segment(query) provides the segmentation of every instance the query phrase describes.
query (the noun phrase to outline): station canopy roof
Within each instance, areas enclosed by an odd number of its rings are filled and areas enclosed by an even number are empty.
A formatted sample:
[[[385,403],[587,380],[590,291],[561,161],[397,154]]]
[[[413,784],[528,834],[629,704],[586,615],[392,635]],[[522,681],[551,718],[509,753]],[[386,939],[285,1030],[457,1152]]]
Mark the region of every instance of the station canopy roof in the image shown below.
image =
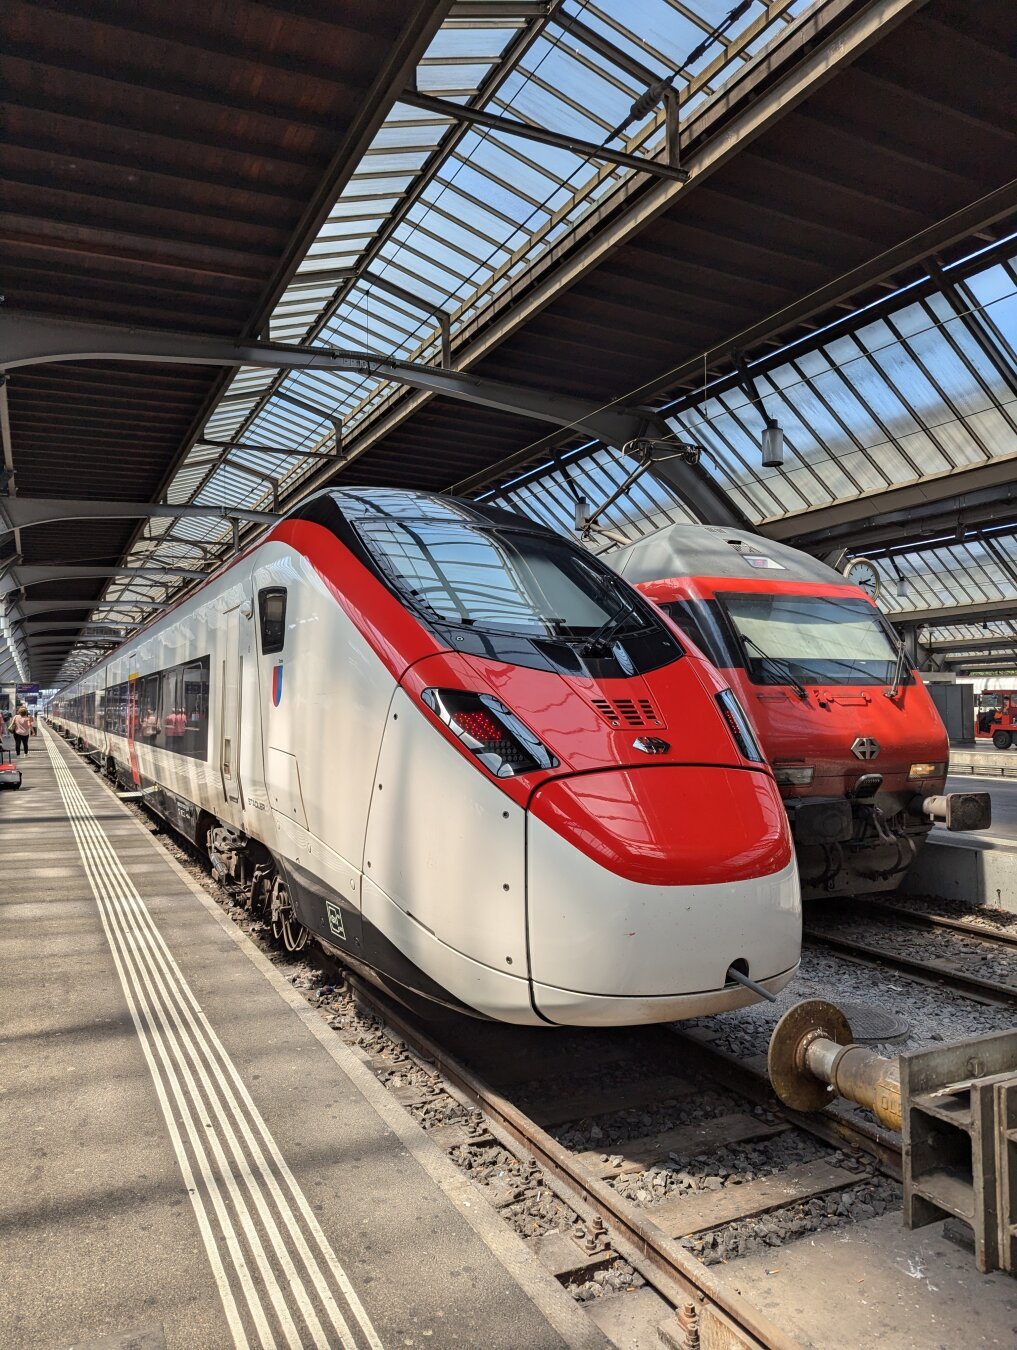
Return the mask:
[[[1007,111],[1017,71],[1014,12],[1006,0],[763,0],[464,0],[446,7],[408,72],[378,58],[374,90],[380,115],[330,181],[335,189],[263,308],[230,311],[218,281],[204,289],[223,315],[217,329],[292,345],[351,349],[495,379],[601,406],[656,410],[676,437],[702,445],[707,493],[760,530],[827,556],[839,550],[873,557],[886,580],[881,604],[903,618],[949,609],[955,626],[983,620],[965,605],[1017,600],[1017,505],[1008,507],[1016,380],[1017,139]],[[635,463],[624,451],[563,418],[469,404],[365,371],[236,369],[226,379],[201,366],[108,367],[102,377],[127,391],[138,370],[196,384],[190,425],[172,422],[179,390],[167,388],[161,407],[123,408],[135,431],[167,438],[161,501],[274,511],[331,482],[400,484],[489,496],[569,531],[578,495],[596,502],[623,484]],[[150,519],[127,540],[127,565],[205,570],[233,550],[234,528],[226,519]],[[622,492],[601,522],[630,539],[675,520],[703,518],[702,493],[651,471]],[[99,588],[106,622],[135,623],[193,582],[171,577],[113,579]],[[677,91],[678,143],[689,181],[597,156],[594,146],[670,168],[667,85]],[[574,145],[544,144],[454,115],[448,104],[564,134]],[[780,471],[760,467],[762,415],[783,427],[787,461]],[[12,375],[11,426],[19,484],[17,380],[51,377],[57,366]],[[62,679],[95,659],[97,649],[79,645],[60,665]],[[973,498],[961,521],[949,519],[959,493]],[[406,3],[406,30],[424,31]]]
[[[764,409],[784,430],[785,463],[780,469],[761,467],[761,414],[746,392],[736,387],[712,398],[708,390],[669,421],[678,438],[701,445],[708,468],[751,523],[765,535],[808,546],[818,538],[814,551],[869,557],[881,572],[880,606],[897,621],[924,624],[930,641],[981,635],[991,628],[1008,635],[1014,626],[1000,617],[1017,609],[1017,239],[978,248],[943,274],[950,288],[913,301],[910,287],[882,302],[879,316],[866,323],[864,311],[843,322],[776,353],[782,358],[754,381]],[[574,525],[576,498],[602,502],[621,488],[636,463],[600,446],[567,450],[557,461],[536,465],[485,496],[567,531]],[[607,509],[599,524],[630,540],[694,517],[673,487],[644,474]],[[878,520],[887,493],[911,486],[940,509],[928,526],[912,505],[903,520],[882,528]],[[940,496],[978,469],[998,479],[998,490],[969,508]],[[821,513],[849,505],[852,513],[841,534],[816,532]],[[963,626],[969,616],[979,624],[975,629]]]

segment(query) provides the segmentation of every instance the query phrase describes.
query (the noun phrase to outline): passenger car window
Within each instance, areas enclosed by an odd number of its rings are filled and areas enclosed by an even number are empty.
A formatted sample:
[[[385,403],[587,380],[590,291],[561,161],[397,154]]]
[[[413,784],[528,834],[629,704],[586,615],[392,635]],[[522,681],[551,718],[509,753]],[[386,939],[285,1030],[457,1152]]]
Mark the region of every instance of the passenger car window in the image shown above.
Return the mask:
[[[259,589],[259,617],[261,637],[261,649],[263,654],[279,653],[283,650],[285,639],[285,627],[287,592],[285,587]]]

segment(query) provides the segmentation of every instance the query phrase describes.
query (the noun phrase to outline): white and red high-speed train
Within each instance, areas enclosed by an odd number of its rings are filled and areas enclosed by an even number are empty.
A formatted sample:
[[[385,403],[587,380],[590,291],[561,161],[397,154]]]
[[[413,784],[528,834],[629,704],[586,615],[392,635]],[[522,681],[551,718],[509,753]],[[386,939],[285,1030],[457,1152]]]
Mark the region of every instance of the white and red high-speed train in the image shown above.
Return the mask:
[[[514,1023],[604,1025],[662,1021],[742,1006],[757,997],[728,975],[732,966],[775,993],[793,977],[800,955],[800,895],[788,824],[774,779],[734,695],[664,615],[584,549],[520,517],[465,501],[395,489],[341,489],[316,495],[192,595],[54,699],[51,717],[175,826],[209,851],[214,866],[267,914],[292,948],[310,934],[371,977],[463,1010]]]

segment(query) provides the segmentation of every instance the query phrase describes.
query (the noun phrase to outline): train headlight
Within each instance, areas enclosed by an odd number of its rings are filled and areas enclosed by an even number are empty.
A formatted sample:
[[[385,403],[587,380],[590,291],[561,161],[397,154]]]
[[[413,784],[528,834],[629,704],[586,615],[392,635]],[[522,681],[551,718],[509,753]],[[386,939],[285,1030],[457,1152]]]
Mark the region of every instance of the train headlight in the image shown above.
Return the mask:
[[[716,695],[716,700],[736,744],[743,757],[754,762],[765,763],[765,758],[746,715],[731,689],[725,689]]]
[[[463,691],[428,688],[421,693],[422,700],[495,777],[509,777],[535,770],[557,767],[559,761],[510,709],[494,696]]]
[[[946,763],[936,762],[920,762],[911,764],[908,775],[908,780],[918,780],[945,776],[947,768]]]
[[[778,784],[784,786],[806,786],[812,783],[815,772],[814,766],[785,764],[775,761],[773,765],[775,777]]]

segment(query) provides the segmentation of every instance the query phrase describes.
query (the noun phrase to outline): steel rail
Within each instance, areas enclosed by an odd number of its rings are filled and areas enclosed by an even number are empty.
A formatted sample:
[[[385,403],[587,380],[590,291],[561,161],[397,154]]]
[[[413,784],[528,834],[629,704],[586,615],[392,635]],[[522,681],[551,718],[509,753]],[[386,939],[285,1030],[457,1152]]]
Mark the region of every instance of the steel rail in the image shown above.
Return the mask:
[[[856,959],[866,965],[882,962],[912,977],[936,987],[948,986],[963,995],[984,1003],[1017,1005],[1017,985],[1007,985],[960,971],[936,961],[922,961],[859,940],[832,935],[806,928],[802,937],[816,945],[822,945]]]
[[[918,927],[933,929],[943,928],[993,943],[1017,947],[1017,916],[1015,916],[1014,931],[996,930],[960,920],[913,910],[907,907],[869,897],[855,898],[853,903],[887,915]]]
[[[420,1029],[408,1022],[383,994],[344,968],[344,978],[360,999],[379,1015],[386,1027],[443,1074],[452,1085],[513,1140],[571,1195],[593,1208],[607,1225],[609,1237],[637,1251],[652,1269],[651,1283],[678,1308],[691,1296],[705,1298],[752,1340],[772,1350],[801,1350],[801,1344],[671,1238],[605,1182],[588,1171],[570,1151]]]

